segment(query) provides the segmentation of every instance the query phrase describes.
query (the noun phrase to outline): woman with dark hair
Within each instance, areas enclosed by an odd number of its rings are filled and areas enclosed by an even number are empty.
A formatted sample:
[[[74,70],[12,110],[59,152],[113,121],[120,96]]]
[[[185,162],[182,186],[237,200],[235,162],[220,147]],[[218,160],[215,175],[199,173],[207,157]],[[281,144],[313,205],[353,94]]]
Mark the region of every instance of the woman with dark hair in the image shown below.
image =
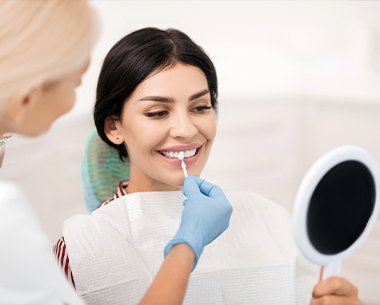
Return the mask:
[[[106,57],[99,77],[94,115],[95,125],[102,140],[117,150],[122,161],[130,163],[130,179],[121,182],[114,197],[104,203],[89,216],[76,216],[65,222],[64,235],[59,244],[67,255],[62,266],[70,266],[77,291],[90,304],[134,304],[142,297],[152,278],[160,275],[163,248],[165,256],[179,245],[187,244],[194,254],[192,279],[186,295],[185,304],[304,304],[310,301],[312,286],[316,280],[314,269],[305,263],[301,264],[293,244],[287,213],[279,206],[257,195],[248,193],[227,193],[234,210],[229,229],[203,252],[208,240],[199,242],[210,236],[218,236],[214,232],[218,227],[218,222],[203,224],[198,221],[196,213],[185,215],[187,204],[194,204],[199,208],[212,199],[225,198],[220,189],[198,178],[205,165],[216,134],[216,117],[218,90],[216,72],[213,64],[204,51],[185,34],[175,29],[164,30],[146,28],[134,32],[121,39],[110,51]],[[315,288],[312,304],[359,304],[355,287],[342,277],[319,283]],[[188,234],[185,229],[190,221],[195,229],[202,234]],[[185,179],[180,154],[190,176]],[[172,234],[180,223],[180,227],[173,239]]]
[[[185,65],[199,68],[203,73],[207,81],[207,91],[203,95],[210,95],[210,105],[215,111],[217,106],[217,78],[216,71],[213,64],[210,59],[199,46],[195,45],[186,34],[174,29],[170,29],[166,31],[159,30],[155,28],[145,28],[136,31],[128,35],[119,41],[109,52],[105,58],[98,82],[96,101],[94,109],[94,119],[97,130],[102,140],[111,146],[117,149],[121,158],[128,157],[127,149],[123,142],[117,143],[109,139],[106,133],[106,124],[116,117],[120,119],[125,104],[136,88],[147,78],[164,70],[172,68],[178,63]]]
[[[99,232],[94,226],[92,233],[95,237],[88,235],[89,231],[82,231],[82,220],[86,223],[89,218],[74,218],[67,221],[64,230],[64,235],[55,246],[55,252],[68,278],[88,304],[135,304],[143,297],[139,304],[181,304],[184,296],[191,271],[195,267],[204,247],[210,243],[228,227],[232,209],[231,205],[221,190],[216,186],[196,177],[188,177],[184,186],[184,178],[178,176],[165,184],[152,180],[139,169],[131,155],[133,151],[128,151],[131,164],[131,178],[128,183],[122,182],[115,198],[126,190],[131,193],[170,189],[183,190],[186,200],[180,192],[176,192],[175,197],[181,217],[175,220],[169,232],[170,236],[179,228],[177,233],[165,247],[165,259],[161,267],[162,247],[157,248],[160,260],[159,270],[155,270],[156,277],[152,284],[151,272],[141,265],[142,261],[130,240],[117,240],[126,233],[123,227],[127,219],[122,219],[119,228],[117,219],[113,219],[111,227],[107,223],[103,223]],[[133,33],[122,40],[111,51],[107,57],[101,73],[97,93],[97,100],[94,111],[95,122],[103,139],[113,146],[119,148],[120,158],[127,159],[127,151],[122,144],[125,137],[120,134],[111,135],[120,121],[125,109],[124,104],[136,106],[135,102],[125,102],[146,79],[153,78],[155,74],[175,66],[177,61],[175,57],[167,57],[168,49],[176,46],[168,40],[165,32],[154,29],[145,29]],[[208,117],[212,127],[215,117],[204,97],[210,95],[209,90],[215,95],[213,106],[216,101],[216,77],[211,61],[199,49],[200,63],[204,60],[205,68],[210,70],[209,77],[213,85],[209,86],[204,82],[202,73],[198,72],[196,77],[202,81],[202,90],[190,96],[193,106],[192,112],[202,120]],[[182,149],[188,159],[188,149],[201,151],[199,146],[193,147],[197,143],[187,144],[189,136],[178,135],[182,144],[181,148],[177,143],[175,150]],[[209,143],[199,136],[197,141],[204,145],[198,167],[203,167],[209,152]],[[139,148],[138,133],[147,131],[146,126],[141,128],[135,124],[136,139],[129,135],[130,147]],[[151,112],[139,115],[138,122],[148,121],[152,122],[163,115]],[[115,205],[116,201],[108,201],[91,216],[104,212],[123,205]],[[172,33],[186,44],[191,39],[177,31]],[[135,154],[142,156],[142,162],[148,165],[149,161],[142,150]],[[88,245],[85,240],[100,243],[101,247]],[[152,131],[146,138],[155,139]],[[193,56],[186,60],[186,56],[181,60],[192,62]],[[153,102],[161,105],[167,101]],[[137,105],[148,104],[143,101]],[[194,50],[189,49],[192,53],[197,54]],[[152,97],[152,102],[158,97]],[[197,158],[192,158],[195,163]],[[145,97],[146,102],[150,101]]]

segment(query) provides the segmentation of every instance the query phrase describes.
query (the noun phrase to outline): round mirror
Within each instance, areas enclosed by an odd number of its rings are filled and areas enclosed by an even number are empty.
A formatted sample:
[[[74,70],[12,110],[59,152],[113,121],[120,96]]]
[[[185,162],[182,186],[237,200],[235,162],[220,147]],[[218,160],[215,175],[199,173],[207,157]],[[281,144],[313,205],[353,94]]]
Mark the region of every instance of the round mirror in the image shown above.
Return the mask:
[[[379,173],[377,165],[373,158],[363,149],[351,146],[338,148],[326,154],[313,165],[304,178],[300,186],[296,197],[293,214],[293,224],[297,245],[306,258],[315,263],[324,266],[323,278],[340,274],[340,262],[360,247],[369,235],[376,221],[379,211],[379,201],[377,197],[379,189]]]

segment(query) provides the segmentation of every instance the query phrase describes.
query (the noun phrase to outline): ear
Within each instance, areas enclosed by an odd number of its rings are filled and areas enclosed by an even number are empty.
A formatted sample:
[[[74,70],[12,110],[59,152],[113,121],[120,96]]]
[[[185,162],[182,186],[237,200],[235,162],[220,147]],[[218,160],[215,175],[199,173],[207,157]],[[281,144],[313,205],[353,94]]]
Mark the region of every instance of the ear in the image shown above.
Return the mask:
[[[10,98],[10,102],[7,111],[7,117],[13,124],[18,125],[22,124],[26,115],[34,105],[39,99],[41,92],[41,87],[33,87],[27,94],[21,95],[15,95]]]
[[[104,126],[104,130],[107,137],[111,142],[117,145],[119,145],[123,143],[124,142],[124,138],[121,126],[119,119],[113,116],[110,116],[106,118]]]

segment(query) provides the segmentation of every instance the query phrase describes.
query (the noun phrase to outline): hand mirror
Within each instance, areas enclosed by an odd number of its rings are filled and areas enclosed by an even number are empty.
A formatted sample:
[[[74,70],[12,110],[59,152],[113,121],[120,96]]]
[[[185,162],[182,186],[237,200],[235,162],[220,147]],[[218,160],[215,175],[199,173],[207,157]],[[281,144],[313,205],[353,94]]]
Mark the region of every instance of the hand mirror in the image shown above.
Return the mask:
[[[322,266],[321,279],[340,274],[342,260],[351,255],[364,243],[374,226],[379,212],[379,171],[375,160],[363,149],[352,146],[345,146],[333,150],[321,157],[310,169],[302,181],[296,197],[293,213],[293,227],[297,245],[306,258],[312,262]]]

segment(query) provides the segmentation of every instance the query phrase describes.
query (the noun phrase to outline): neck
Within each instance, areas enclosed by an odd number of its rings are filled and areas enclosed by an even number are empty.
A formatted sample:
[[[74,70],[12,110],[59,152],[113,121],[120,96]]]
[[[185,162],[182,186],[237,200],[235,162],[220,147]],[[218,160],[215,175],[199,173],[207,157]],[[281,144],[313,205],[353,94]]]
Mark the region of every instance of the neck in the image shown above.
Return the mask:
[[[6,126],[2,125],[4,124],[0,124],[0,139],[4,136],[10,132],[8,131],[7,130]],[[2,120],[1,116],[0,119],[1,120]]]
[[[143,182],[136,179],[133,179],[132,174],[131,177],[129,181],[127,186],[125,187],[125,191],[129,194],[137,192],[142,192],[173,191],[177,191],[181,190],[181,186],[174,186],[161,183],[153,184],[151,182],[145,183],[141,183]]]
[[[136,169],[132,162],[130,165],[130,176],[128,184],[125,190],[129,194],[136,192],[143,192],[166,191],[177,191],[182,189],[182,185],[172,185],[161,182],[150,177],[148,177],[139,170]]]

